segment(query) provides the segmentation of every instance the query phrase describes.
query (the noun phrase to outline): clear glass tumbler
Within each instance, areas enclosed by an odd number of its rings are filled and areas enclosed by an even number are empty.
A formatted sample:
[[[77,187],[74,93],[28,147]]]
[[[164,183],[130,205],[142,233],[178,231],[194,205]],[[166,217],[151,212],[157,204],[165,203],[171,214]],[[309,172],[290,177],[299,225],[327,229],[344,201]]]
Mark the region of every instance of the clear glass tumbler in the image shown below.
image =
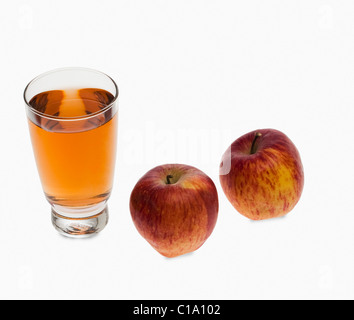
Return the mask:
[[[29,83],[24,92],[24,96],[32,144],[38,170],[45,195],[52,208],[52,221],[54,226],[61,234],[71,237],[87,237],[101,231],[106,225],[108,221],[108,213],[107,202],[112,190],[116,155],[118,114],[118,88],[114,80],[105,74],[95,70],[83,68],[65,68],[51,71],[38,76]]]

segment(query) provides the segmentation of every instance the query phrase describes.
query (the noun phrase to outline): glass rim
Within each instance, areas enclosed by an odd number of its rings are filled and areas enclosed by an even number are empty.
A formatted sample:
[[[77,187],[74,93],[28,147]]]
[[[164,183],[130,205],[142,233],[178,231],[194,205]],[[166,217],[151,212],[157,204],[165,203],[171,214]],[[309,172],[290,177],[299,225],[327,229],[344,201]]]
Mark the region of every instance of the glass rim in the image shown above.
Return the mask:
[[[43,118],[58,120],[63,121],[72,121],[84,119],[88,119],[104,113],[108,110],[113,107],[113,106],[117,100],[119,95],[119,91],[118,86],[114,80],[110,76],[103,72],[94,69],[82,67],[65,67],[63,68],[57,68],[40,74],[31,80],[27,85],[24,90],[23,97],[26,105],[29,110],[35,114]],[[116,92],[113,99],[111,103],[100,110],[91,114],[87,115],[78,116],[72,117],[64,117],[49,115],[39,111],[34,108],[30,105],[28,100],[26,94],[31,85],[36,81],[50,74],[57,72],[64,71],[68,70],[78,70],[92,72],[100,74],[108,78],[113,84],[115,88]]]

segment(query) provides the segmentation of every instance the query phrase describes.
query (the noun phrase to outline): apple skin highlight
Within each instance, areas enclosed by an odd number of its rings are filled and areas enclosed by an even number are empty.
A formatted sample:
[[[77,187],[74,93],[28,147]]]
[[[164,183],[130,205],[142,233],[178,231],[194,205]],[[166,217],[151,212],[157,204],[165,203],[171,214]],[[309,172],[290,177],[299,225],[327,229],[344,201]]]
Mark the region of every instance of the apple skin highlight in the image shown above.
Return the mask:
[[[215,185],[211,179],[201,171],[191,166],[176,164],[158,166],[151,170],[142,177],[133,189],[130,200],[130,210],[133,221],[138,231],[154,249],[164,256],[170,258],[182,255],[196,250],[201,247],[211,234],[216,224],[219,207],[217,191]]]
[[[223,175],[220,169],[220,182],[225,194],[228,199],[238,212],[252,220],[263,220],[283,216],[290,212],[298,202],[302,194],[304,183],[304,174],[303,167],[299,153],[297,149],[290,139],[283,133],[277,130],[271,129],[256,130],[244,135],[234,142],[223,156],[220,168],[227,162],[230,164],[230,171]]]

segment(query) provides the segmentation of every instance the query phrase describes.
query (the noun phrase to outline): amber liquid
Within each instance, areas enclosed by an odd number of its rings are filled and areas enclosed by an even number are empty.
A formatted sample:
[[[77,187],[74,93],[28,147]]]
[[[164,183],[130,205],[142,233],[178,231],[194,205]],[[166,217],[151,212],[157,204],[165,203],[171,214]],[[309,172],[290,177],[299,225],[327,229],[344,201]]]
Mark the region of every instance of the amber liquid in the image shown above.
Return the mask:
[[[76,207],[84,207],[97,204],[108,199],[113,183],[117,133],[117,115],[114,107],[108,107],[114,99],[113,95],[102,89],[87,88],[78,90],[57,90],[40,93],[31,99],[30,105],[40,113],[29,118],[29,127],[37,165],[43,188],[49,202],[56,205]]]

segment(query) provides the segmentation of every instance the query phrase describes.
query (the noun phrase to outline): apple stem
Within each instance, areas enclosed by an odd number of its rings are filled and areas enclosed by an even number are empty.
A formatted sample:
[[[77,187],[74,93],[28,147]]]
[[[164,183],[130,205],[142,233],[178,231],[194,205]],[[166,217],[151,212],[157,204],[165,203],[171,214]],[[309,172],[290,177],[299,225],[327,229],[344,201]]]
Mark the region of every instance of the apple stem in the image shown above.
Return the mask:
[[[172,175],[168,175],[166,178],[167,178],[167,184],[170,185],[171,183],[170,179],[173,179],[173,176]]]
[[[253,142],[251,148],[251,152],[249,153],[254,154],[256,153],[256,150],[255,145],[258,138],[262,136],[263,135],[259,132],[256,132],[255,136],[253,140]]]

